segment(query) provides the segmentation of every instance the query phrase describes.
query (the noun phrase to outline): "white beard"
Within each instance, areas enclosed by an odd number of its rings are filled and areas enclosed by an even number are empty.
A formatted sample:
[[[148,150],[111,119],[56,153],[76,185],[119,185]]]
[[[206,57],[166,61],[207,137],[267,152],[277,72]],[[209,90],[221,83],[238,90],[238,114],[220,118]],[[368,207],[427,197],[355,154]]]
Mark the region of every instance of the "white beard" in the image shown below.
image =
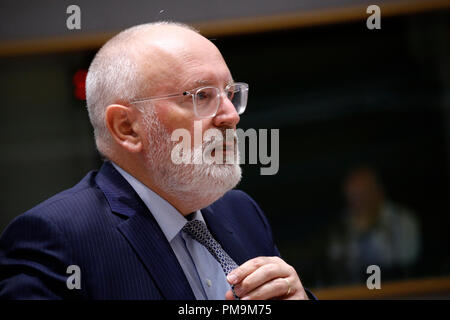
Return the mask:
[[[222,164],[209,163],[194,164],[194,157],[203,156],[201,150],[211,150],[213,143],[205,142],[192,150],[190,163],[174,164],[171,158],[171,153],[173,148],[177,142],[171,141],[171,136],[164,126],[160,123],[153,108],[148,108],[144,114],[144,120],[148,134],[149,150],[146,156],[146,165],[150,175],[157,186],[166,193],[182,202],[185,207],[191,212],[204,208],[220,198],[228,191],[235,187],[240,181],[242,172],[239,163],[239,151],[236,138],[235,145],[236,160],[232,164],[228,163]]]

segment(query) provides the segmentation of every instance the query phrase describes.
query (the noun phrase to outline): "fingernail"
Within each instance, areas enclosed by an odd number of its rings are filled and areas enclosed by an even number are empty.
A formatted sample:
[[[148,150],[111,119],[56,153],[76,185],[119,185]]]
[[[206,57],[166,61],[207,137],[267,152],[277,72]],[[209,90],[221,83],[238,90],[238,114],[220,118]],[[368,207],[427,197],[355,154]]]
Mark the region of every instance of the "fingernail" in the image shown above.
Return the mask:
[[[228,283],[235,284],[237,280],[237,276],[234,274],[230,274],[227,276],[227,280],[230,282]]]
[[[245,296],[240,299],[242,300],[250,300],[250,297],[249,296]]]

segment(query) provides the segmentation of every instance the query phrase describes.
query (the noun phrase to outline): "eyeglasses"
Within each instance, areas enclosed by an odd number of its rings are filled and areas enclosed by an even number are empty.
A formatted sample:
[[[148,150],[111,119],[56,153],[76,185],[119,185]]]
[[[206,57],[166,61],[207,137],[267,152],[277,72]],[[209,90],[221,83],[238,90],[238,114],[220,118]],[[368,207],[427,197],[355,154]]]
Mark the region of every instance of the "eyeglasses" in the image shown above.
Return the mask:
[[[248,98],[248,92],[249,86],[245,83],[240,82],[227,85],[222,93],[219,88],[212,86],[206,86],[195,89],[191,91],[186,91],[180,94],[174,94],[138,99],[131,101],[132,104],[164,99],[181,96],[191,96],[195,115],[200,118],[211,118],[216,115],[220,105],[221,97],[224,95],[231,101],[239,115],[245,111]]]

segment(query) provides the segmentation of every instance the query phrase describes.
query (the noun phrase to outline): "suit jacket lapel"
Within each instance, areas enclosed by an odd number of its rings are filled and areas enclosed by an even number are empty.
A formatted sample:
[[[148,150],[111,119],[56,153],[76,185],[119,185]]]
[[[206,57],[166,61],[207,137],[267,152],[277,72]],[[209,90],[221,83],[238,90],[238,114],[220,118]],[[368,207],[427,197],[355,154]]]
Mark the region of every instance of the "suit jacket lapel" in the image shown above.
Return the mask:
[[[164,298],[176,300],[193,300],[195,297],[180,265],[170,245],[153,216],[134,190],[128,183],[114,168],[108,161],[102,167],[96,178],[96,182],[104,193],[107,199],[112,211],[126,217],[126,220],[119,224],[117,228],[137,254],[149,272]]]
[[[210,206],[201,210],[202,214],[211,233],[214,237],[221,245],[222,247],[235,262],[239,265],[243,264],[245,262],[249,259],[249,255],[245,245],[242,240],[238,236],[232,223],[228,221],[223,213],[219,212],[215,212]]]
[[[137,213],[129,219],[118,226],[119,230],[126,238],[139,256],[146,267],[152,275],[155,282],[160,289],[162,294],[166,299],[175,300],[189,300],[196,299],[180,265],[167,240],[154,219],[147,211],[143,214]]]

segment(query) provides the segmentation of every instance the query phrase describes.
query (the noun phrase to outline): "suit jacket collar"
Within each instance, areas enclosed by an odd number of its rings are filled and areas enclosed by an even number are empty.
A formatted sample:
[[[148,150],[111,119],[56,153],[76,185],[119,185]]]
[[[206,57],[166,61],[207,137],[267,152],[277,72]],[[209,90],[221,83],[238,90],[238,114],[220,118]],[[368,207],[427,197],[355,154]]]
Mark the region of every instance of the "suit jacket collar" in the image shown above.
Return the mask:
[[[140,198],[129,184],[111,164],[110,162],[105,162],[96,176],[96,183],[103,192],[108,202],[112,212],[122,216],[125,219],[117,227],[120,233],[126,238],[130,245],[140,258],[156,284],[164,298],[176,300],[193,300],[195,297],[180,265],[170,245],[153,216]]]
[[[246,249],[246,245],[235,231],[237,228],[232,222],[228,220],[225,212],[220,212],[220,210],[211,205],[201,210],[204,219],[213,237],[220,243],[222,247],[235,262],[240,265],[249,259],[249,255]]]

